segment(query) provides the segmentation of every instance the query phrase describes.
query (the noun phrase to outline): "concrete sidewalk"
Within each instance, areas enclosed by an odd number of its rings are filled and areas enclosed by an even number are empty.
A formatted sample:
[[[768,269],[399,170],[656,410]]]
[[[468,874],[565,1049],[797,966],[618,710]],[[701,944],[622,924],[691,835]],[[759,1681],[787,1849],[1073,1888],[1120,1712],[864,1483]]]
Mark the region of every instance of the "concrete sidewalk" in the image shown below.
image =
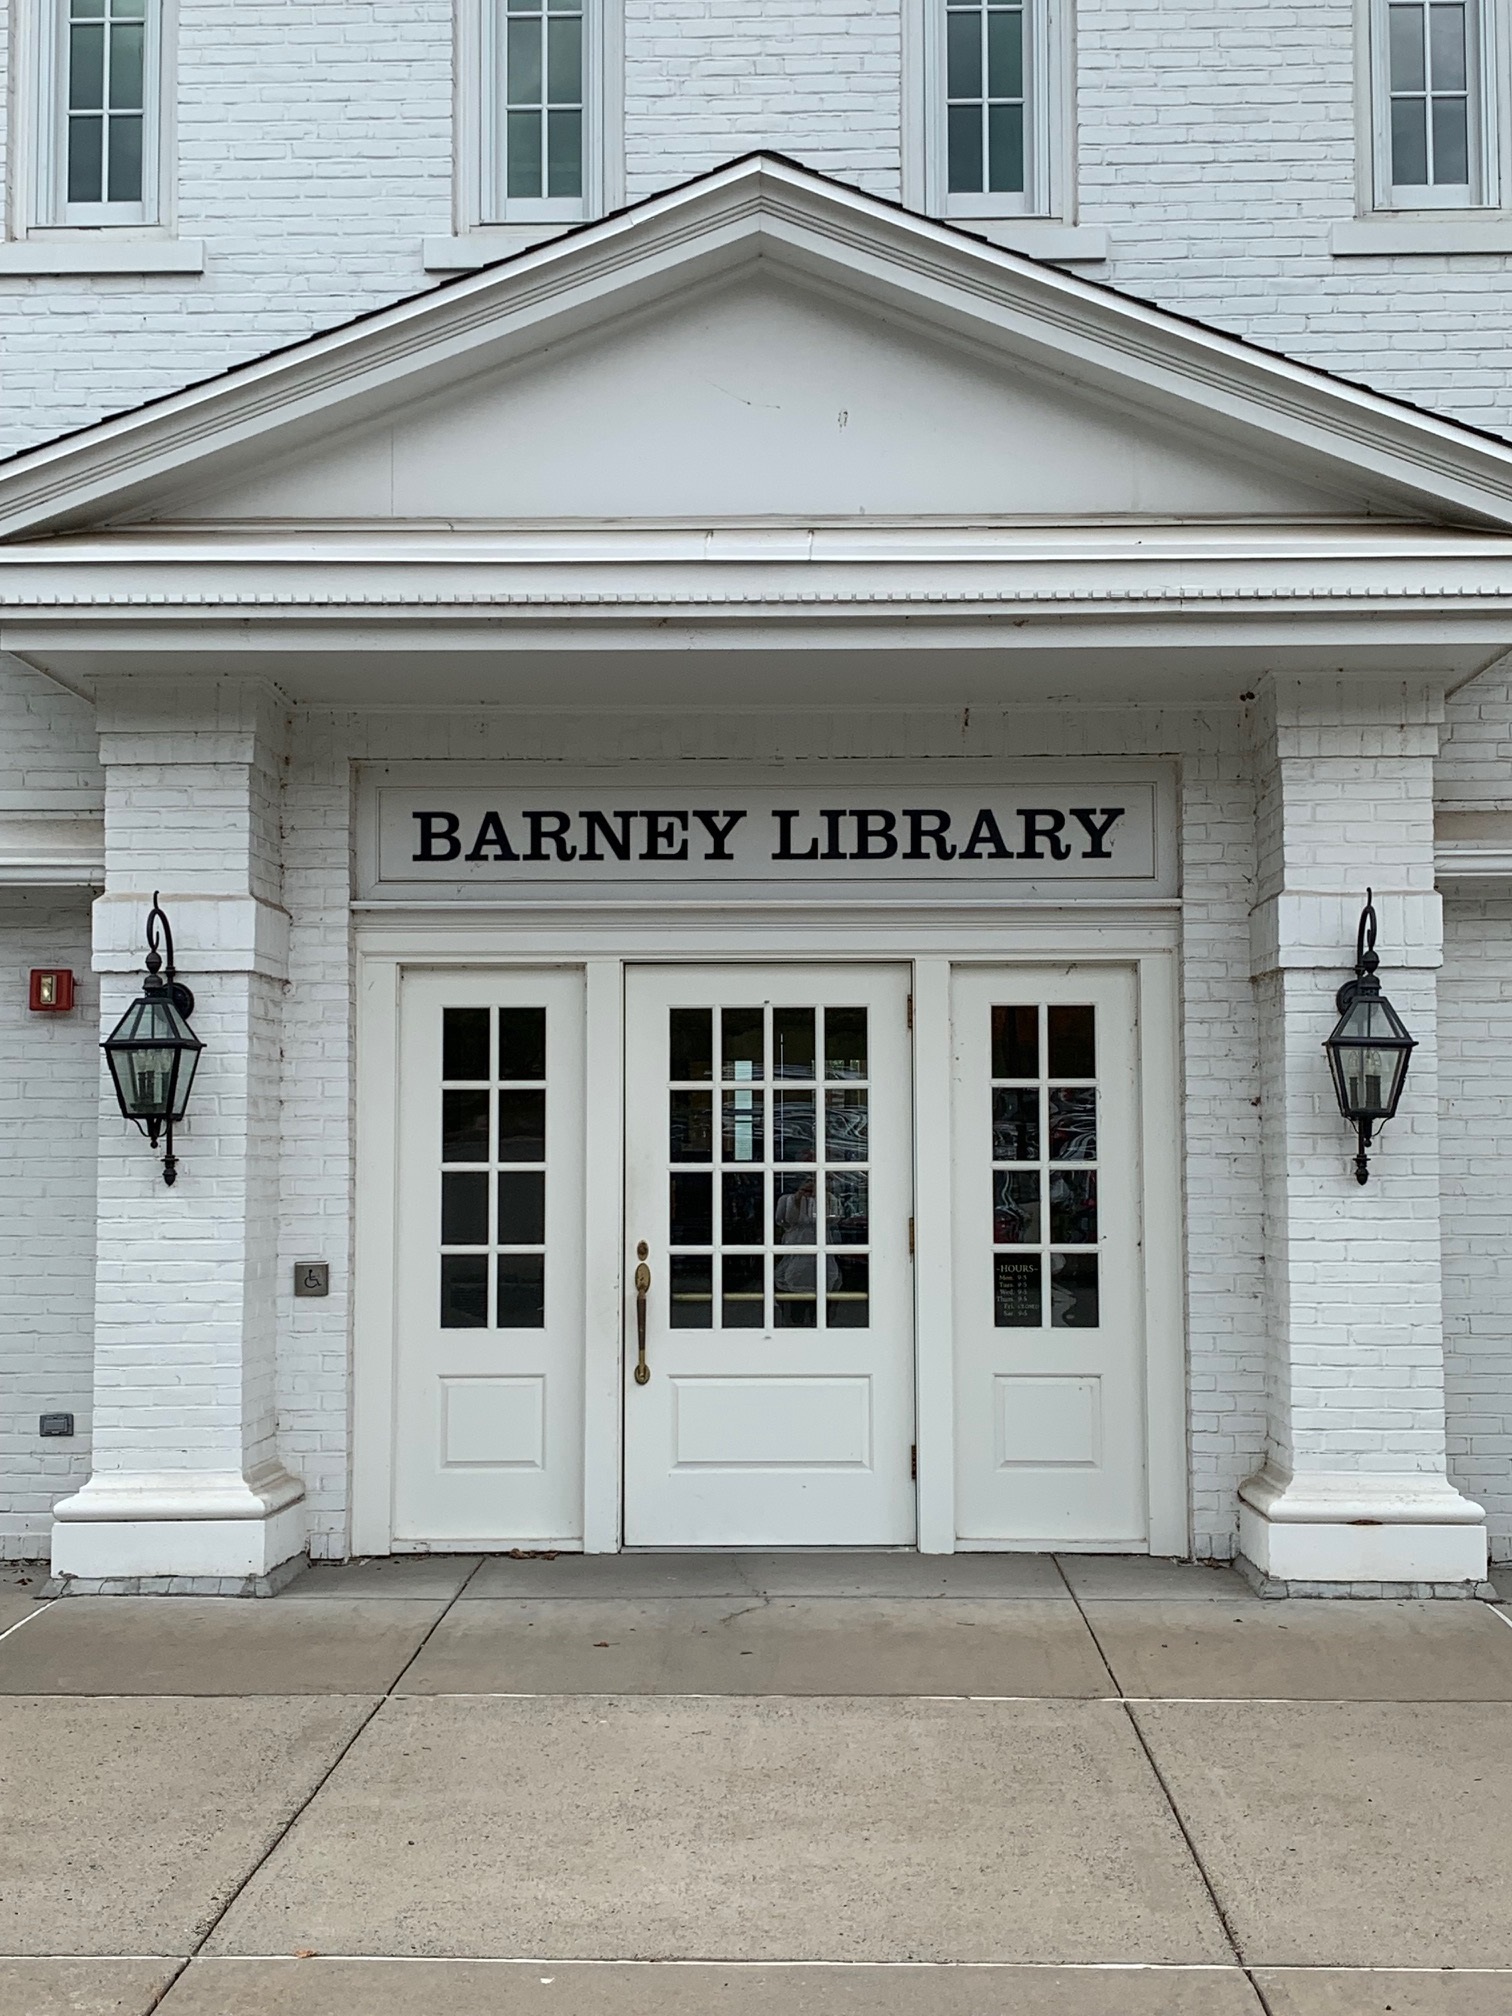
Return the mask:
[[[998,2016],[1506,2016],[1512,2005],[1512,1621],[1500,1605],[1260,1602],[1229,1572],[1161,1562],[1010,1556],[697,1556],[417,1559],[314,1569],[272,1602],[71,1598],[42,1605],[14,1572],[0,1597],[0,2016],[513,2016],[554,2009],[566,2016]]]

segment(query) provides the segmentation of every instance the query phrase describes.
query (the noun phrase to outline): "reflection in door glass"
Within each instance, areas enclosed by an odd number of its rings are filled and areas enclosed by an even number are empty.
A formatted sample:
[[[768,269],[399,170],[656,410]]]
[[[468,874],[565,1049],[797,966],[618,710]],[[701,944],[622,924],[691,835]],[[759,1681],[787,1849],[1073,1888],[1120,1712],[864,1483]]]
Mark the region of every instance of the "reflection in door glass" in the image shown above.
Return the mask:
[[[992,1078],[1034,1082],[991,1086],[992,1321],[997,1328],[1095,1327],[1099,1321],[1097,1179],[1097,1122],[1095,1085],[1046,1084],[1045,1079],[1091,1079],[1096,1069],[1096,1017],[1092,1006],[1009,1004],[991,1009],[990,1060]]]
[[[442,1011],[441,1044],[443,1080],[464,1079],[463,1086],[442,1082],[441,1099],[439,1321],[442,1328],[540,1329],[546,1322],[546,1155],[547,1151],[546,1012],[542,1007],[447,1008]]]
[[[669,1174],[672,1327],[768,1328],[868,1327],[869,1314],[869,1208],[868,1011],[864,1008],[783,1007],[671,1010],[668,1050],[669,1147],[672,1164],[720,1163],[718,1189],[704,1190],[709,1179],[675,1166]],[[711,1077],[720,1082],[717,1152],[713,1141],[713,1097],[696,1086]],[[767,1075],[781,1082],[770,1094],[763,1087]],[[821,1093],[817,1072],[836,1087]]]

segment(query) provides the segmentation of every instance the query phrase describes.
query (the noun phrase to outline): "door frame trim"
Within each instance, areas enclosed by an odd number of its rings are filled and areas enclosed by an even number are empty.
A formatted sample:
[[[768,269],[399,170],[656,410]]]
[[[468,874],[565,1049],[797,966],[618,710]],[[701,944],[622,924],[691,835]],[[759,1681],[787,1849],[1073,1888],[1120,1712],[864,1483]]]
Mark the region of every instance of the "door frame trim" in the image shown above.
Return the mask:
[[[1182,1088],[1178,919],[1167,903],[1133,905],[1110,916],[1105,906],[1004,909],[991,922],[845,909],[795,932],[770,918],[736,919],[728,935],[704,921],[597,915],[573,918],[572,954],[564,953],[564,920],[404,909],[354,917],[354,1212],[351,1295],[351,1547],[356,1554],[392,1553],[400,992],[407,969],[572,967],[587,974],[587,1225],[584,1550],[617,1552],[622,1537],[623,1164],[624,974],[630,964],[902,963],[914,976],[915,1340],[919,1552],[948,1553],[955,1549],[950,1213],[940,1128],[948,1135],[949,1021],[938,1012],[952,967],[1084,964],[1133,967],[1139,1018],[1137,1055],[1146,1353],[1146,1464],[1150,1553],[1181,1556],[1188,1547],[1190,1491],[1187,1427]],[[1007,926],[1015,934],[1011,954],[992,942]],[[921,1181],[926,1151],[934,1160],[929,1183]],[[934,1328],[921,1320],[927,1294]]]

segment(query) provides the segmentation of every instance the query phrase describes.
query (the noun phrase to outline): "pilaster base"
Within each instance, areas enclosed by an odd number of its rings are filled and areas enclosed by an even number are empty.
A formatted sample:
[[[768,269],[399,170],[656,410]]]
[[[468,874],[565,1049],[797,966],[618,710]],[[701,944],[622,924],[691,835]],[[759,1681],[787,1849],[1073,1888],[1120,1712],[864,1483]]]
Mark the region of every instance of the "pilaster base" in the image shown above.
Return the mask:
[[[1312,1473],[1292,1476],[1267,1468],[1240,1486],[1239,1547],[1242,1563],[1262,1593],[1441,1594],[1452,1584],[1460,1593],[1477,1594],[1487,1578],[1487,1537],[1484,1511],[1439,1476],[1408,1474]]]
[[[93,1584],[186,1582],[246,1585],[245,1593],[259,1593],[286,1563],[305,1553],[307,1526],[302,1484],[275,1464],[245,1476],[238,1473],[137,1473],[97,1476],[54,1509],[52,1568],[54,1578]],[[214,1593],[244,1593],[240,1587]]]

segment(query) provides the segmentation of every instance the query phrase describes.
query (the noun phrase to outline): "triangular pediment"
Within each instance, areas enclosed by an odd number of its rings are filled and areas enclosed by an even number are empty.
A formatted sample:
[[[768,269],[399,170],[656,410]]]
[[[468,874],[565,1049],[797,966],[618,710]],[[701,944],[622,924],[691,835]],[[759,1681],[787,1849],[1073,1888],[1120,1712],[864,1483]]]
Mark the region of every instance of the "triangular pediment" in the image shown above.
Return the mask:
[[[1512,447],[910,214],[769,157],[754,157],[553,243],[12,459],[0,471],[0,537],[138,524],[834,519],[1253,520],[1375,516],[1446,525],[1512,526]]]

